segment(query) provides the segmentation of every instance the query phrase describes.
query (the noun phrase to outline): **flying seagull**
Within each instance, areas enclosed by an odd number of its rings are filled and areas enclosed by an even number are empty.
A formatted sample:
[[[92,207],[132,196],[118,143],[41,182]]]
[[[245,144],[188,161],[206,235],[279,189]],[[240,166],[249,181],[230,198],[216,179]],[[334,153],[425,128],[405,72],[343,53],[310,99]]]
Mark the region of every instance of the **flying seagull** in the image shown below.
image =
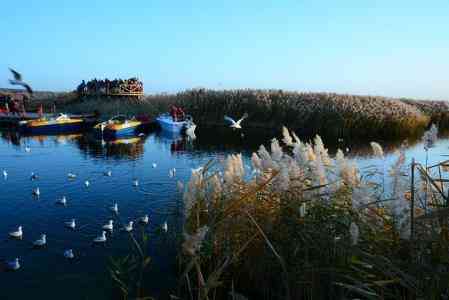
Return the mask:
[[[242,118],[237,121],[237,122],[233,119],[228,116],[224,116],[225,121],[229,122],[231,128],[236,129],[241,129],[241,123],[244,119],[248,117],[248,115],[246,112],[242,117]]]
[[[9,69],[13,75],[14,79],[11,79],[9,80],[10,84],[15,85],[19,85],[25,88],[30,95],[33,94],[33,91],[29,85],[22,80],[22,75],[16,71],[10,68]]]

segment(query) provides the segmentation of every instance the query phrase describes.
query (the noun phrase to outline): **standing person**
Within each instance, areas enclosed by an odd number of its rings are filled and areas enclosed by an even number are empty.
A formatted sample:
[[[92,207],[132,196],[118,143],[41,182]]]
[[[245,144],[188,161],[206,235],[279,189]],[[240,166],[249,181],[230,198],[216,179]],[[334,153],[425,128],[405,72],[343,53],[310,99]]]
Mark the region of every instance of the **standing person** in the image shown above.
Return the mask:
[[[86,86],[86,84],[84,80],[82,80],[81,84],[78,86],[77,91],[79,96],[83,96],[85,92]]]
[[[19,106],[18,101],[17,99],[13,99],[11,102],[10,112],[14,114],[14,115],[17,114],[18,116],[19,112]]]
[[[26,116],[25,103],[25,99],[29,99],[28,96],[24,98],[23,98],[21,102],[20,101],[20,106],[19,111],[20,109],[20,114],[23,118],[24,117]]]
[[[176,106],[172,105],[170,108],[170,114],[172,117],[173,121],[175,121],[176,123],[177,119],[177,110]]]
[[[43,116],[43,108],[42,104],[41,104],[38,109],[37,113],[40,118],[44,117]]]
[[[178,119],[181,121],[184,121],[185,117],[185,114],[182,108],[180,107],[178,107],[177,110]]]

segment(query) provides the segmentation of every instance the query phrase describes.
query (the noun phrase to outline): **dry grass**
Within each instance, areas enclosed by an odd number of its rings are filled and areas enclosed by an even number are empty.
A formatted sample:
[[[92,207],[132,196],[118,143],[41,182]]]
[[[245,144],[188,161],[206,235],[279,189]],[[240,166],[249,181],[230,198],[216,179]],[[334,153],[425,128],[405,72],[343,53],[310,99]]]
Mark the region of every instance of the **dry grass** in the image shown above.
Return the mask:
[[[415,106],[416,107],[425,114],[431,118],[431,123],[435,124],[440,128],[445,129],[449,129],[449,103],[446,101],[435,101],[425,100],[421,101],[415,100],[410,100],[404,99],[403,102],[409,105]]]
[[[284,129],[283,147],[274,139],[269,152],[262,146],[252,158],[252,168],[248,168],[239,155],[229,156],[223,167],[211,162],[199,172],[194,172],[184,191],[185,215],[183,253],[180,260],[184,270],[181,278],[186,294],[195,299],[228,299],[228,293],[254,299],[440,299],[448,296],[449,260],[449,243],[447,225],[439,214],[439,219],[429,214],[432,224],[416,223],[426,212],[436,212],[428,203],[444,203],[434,188],[426,184],[426,180],[417,176],[414,189],[416,206],[413,221],[410,212],[410,167],[406,163],[403,151],[398,152],[396,162],[390,166],[380,165],[361,170],[345,158],[340,150],[335,157],[330,157],[320,138],[316,138],[313,144],[305,144]],[[378,144],[373,144],[374,154],[383,157]],[[411,227],[412,221],[418,238],[411,240]]]
[[[318,134],[326,138],[394,138],[420,135],[425,128],[432,122],[438,125],[441,129],[449,128],[449,115],[447,102],[441,101],[419,101],[403,99],[393,99],[381,97],[344,95],[328,93],[308,93],[290,92],[279,90],[213,90],[197,89],[188,90],[175,94],[164,94],[147,96],[139,101],[134,99],[98,98],[89,98],[79,101],[74,94],[55,95],[46,100],[44,96],[34,100],[30,106],[36,107],[40,103],[44,103],[46,110],[50,110],[55,102],[59,111],[90,113],[98,109],[106,118],[117,113],[132,114],[146,114],[153,117],[167,110],[170,104],[176,104],[184,107],[187,112],[192,115],[200,126],[223,126],[223,118],[225,114],[238,117],[245,112],[249,112],[249,118],[244,121],[244,126],[249,127],[267,129],[280,129],[280,124],[284,124],[302,135],[312,136]]]
[[[143,99],[139,100],[135,98],[113,98],[99,97],[85,98],[81,100],[74,98],[74,99],[57,102],[57,110],[62,112],[79,113],[91,113],[98,111],[103,118],[109,118],[115,115],[120,114],[131,116],[142,115],[146,115],[154,118],[162,112],[168,111],[169,105],[175,102],[176,100],[175,96],[165,95],[155,95],[151,96],[148,96]],[[47,106],[52,105],[49,102]]]
[[[182,104],[199,122],[208,123],[221,122],[224,113],[234,116],[240,116],[245,112],[249,112],[248,124],[264,128],[280,128],[280,124],[284,124],[302,135],[310,135],[319,134],[326,137],[369,137],[373,138],[407,136],[420,133],[428,124],[429,118],[415,107],[398,100],[379,97],[343,95],[323,93],[306,93],[288,92],[277,90],[229,90],[225,91],[203,90],[191,90],[178,94]]]

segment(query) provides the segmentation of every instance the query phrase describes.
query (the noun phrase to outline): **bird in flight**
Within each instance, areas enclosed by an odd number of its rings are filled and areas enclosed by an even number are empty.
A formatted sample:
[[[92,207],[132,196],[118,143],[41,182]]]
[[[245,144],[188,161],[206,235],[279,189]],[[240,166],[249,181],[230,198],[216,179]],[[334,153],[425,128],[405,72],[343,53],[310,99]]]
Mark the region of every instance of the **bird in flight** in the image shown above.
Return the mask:
[[[9,69],[13,75],[14,79],[11,79],[9,80],[10,84],[15,85],[19,85],[25,88],[30,95],[33,94],[33,91],[29,85],[22,80],[22,75],[16,71],[10,68]]]
[[[236,121],[228,116],[224,116],[225,121],[227,121],[230,125],[231,128],[236,129],[241,129],[241,123],[244,119],[248,117],[248,115],[246,112],[242,117],[242,118],[237,121]]]

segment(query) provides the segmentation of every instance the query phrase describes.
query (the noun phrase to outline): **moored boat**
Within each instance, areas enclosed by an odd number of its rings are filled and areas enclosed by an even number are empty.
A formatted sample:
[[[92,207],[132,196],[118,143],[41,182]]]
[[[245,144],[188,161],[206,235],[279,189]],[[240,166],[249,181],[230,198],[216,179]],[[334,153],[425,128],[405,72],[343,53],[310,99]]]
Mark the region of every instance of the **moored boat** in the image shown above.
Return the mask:
[[[129,136],[136,135],[144,123],[144,122],[134,119],[127,119],[124,115],[119,115],[114,117],[107,121],[98,124],[94,126],[94,130],[98,133],[105,137],[114,138],[124,136]]]
[[[192,118],[190,116],[186,116],[186,117],[180,120],[175,119],[169,114],[163,114],[156,118],[156,120],[163,131],[164,131],[176,133],[191,132],[193,133],[196,127],[196,126],[193,122]]]
[[[77,132],[82,130],[84,126],[85,122],[82,118],[72,118],[64,114],[60,114],[56,117],[43,117],[35,120],[19,121],[19,128],[23,133],[40,134],[64,133],[71,132]]]

